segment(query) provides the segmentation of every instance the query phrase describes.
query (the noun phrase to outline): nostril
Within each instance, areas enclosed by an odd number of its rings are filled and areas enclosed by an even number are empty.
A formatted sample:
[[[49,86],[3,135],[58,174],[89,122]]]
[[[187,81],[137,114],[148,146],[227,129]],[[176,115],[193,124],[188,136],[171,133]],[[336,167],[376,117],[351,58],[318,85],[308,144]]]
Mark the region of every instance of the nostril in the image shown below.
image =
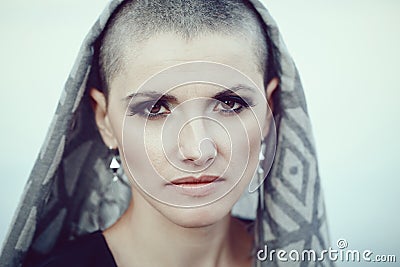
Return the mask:
[[[211,164],[214,160],[217,155],[217,151],[215,142],[210,138],[204,138],[197,142],[192,142],[190,146],[187,142],[184,147],[180,147],[182,156],[184,161],[191,162],[198,166],[202,166]]]
[[[216,157],[217,153],[216,146],[213,140],[209,138],[204,138],[199,142],[198,149],[200,156],[196,159],[193,161],[198,165],[203,165],[208,163],[214,159]]]

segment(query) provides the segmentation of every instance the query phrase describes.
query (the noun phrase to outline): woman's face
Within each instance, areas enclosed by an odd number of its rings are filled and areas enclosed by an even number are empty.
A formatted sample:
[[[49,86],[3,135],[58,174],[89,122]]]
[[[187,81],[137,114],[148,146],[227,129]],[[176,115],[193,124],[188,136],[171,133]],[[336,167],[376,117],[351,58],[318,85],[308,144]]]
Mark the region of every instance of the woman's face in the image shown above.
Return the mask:
[[[258,164],[260,145],[262,139],[268,131],[267,116],[270,111],[267,104],[263,77],[253,51],[245,38],[210,35],[203,36],[191,41],[186,41],[173,34],[165,34],[153,37],[141,45],[136,55],[126,48],[124,55],[125,62],[123,70],[111,81],[106,118],[112,138],[108,141],[118,146],[126,175],[131,179],[134,201],[144,200],[170,220],[185,226],[198,226],[211,224],[227,214],[251,181]]]

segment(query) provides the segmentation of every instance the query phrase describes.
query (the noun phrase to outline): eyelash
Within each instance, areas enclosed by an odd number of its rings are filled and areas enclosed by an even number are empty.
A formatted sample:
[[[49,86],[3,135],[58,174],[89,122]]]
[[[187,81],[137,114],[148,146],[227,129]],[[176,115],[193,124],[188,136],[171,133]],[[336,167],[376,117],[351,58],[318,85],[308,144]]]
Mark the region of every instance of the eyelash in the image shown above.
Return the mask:
[[[213,110],[216,111],[217,106],[222,105],[227,105],[227,104],[223,102],[233,102],[234,106],[237,104],[241,105],[240,106],[234,109],[233,108],[227,109],[222,109],[219,111],[228,116],[241,113],[243,110],[248,108],[253,105],[249,100],[245,100],[241,97],[233,95],[231,96],[225,96],[218,99],[217,98],[218,103],[215,106]]]
[[[129,112],[128,116],[132,116],[136,114],[140,116],[151,120],[155,120],[164,117],[168,116],[171,112],[171,108],[167,101],[163,100],[159,100],[158,102],[154,103],[154,101],[147,101],[137,104],[133,106],[129,106],[128,110]],[[243,99],[242,97],[235,95],[230,96],[223,96],[215,99],[217,103],[216,103],[212,111],[223,113],[221,114],[225,116],[229,116],[241,113],[245,109],[250,108],[248,107],[254,106],[249,99]],[[218,110],[217,107],[221,105],[227,105],[226,102],[233,102],[234,107],[237,104],[241,105],[237,108],[223,109]],[[150,113],[156,107],[164,108],[168,110],[161,113]],[[144,111],[147,109],[149,111]]]
[[[168,104],[167,101],[160,100],[155,103],[153,102],[155,101],[146,101],[133,106],[129,106],[128,110],[129,112],[128,116],[132,116],[136,114],[137,114],[142,117],[152,120],[154,120],[162,117],[166,117],[171,112]],[[168,111],[167,112],[159,113],[151,113],[151,110],[157,106],[160,106],[160,108],[164,108]],[[144,111],[147,109],[149,111]]]

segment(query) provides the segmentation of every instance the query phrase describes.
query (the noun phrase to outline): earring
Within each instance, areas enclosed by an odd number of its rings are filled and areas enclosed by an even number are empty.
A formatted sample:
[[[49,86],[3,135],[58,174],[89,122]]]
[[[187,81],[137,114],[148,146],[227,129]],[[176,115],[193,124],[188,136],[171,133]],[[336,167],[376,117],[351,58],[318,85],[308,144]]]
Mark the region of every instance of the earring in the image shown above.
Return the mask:
[[[114,149],[110,146],[109,148],[111,152],[112,154],[113,152],[113,158],[112,156],[111,162],[109,166],[113,173],[113,177],[112,181],[115,182],[117,182],[119,179],[118,175],[118,171],[120,168],[120,158],[117,149]]]
[[[264,192],[264,187],[263,183],[265,178],[265,172],[262,166],[265,159],[265,157],[264,155],[266,146],[264,141],[262,141],[261,144],[260,152],[259,157],[259,162],[257,171],[258,177],[258,181],[259,201],[259,205],[262,210],[264,210],[264,204],[265,206],[264,197],[265,197]]]
[[[249,185],[248,190],[249,193],[253,193],[260,190],[260,188],[265,179],[265,171],[263,167],[264,165],[265,156],[264,156],[266,148],[265,142],[262,140],[260,145],[259,160],[257,168],[252,180],[251,180]]]
[[[265,198],[264,185],[263,183],[265,179],[264,174],[265,176],[265,172],[263,168],[263,166],[262,168],[265,158],[264,154],[265,152],[266,146],[264,140],[262,140],[261,145],[261,147],[259,157],[259,163],[257,171],[259,185],[257,190],[258,192],[258,201],[257,218],[256,227],[258,234],[257,233],[256,243],[256,247],[261,248],[265,245],[264,228],[263,221],[263,217],[265,210]]]

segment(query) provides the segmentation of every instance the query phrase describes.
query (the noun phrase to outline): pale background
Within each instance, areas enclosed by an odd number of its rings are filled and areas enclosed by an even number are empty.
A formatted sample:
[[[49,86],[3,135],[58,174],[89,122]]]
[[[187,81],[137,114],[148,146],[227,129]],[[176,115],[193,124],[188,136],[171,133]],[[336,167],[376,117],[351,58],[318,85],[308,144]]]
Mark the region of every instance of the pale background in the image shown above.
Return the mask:
[[[305,89],[316,142],[330,228],[332,248],[338,238],[346,238],[351,249],[370,249],[379,254],[395,254],[400,262],[400,216],[399,212],[400,176],[399,152],[400,148],[400,87],[399,83],[400,41],[400,0],[310,0],[306,1],[270,0],[265,1],[281,28],[287,45],[299,68]],[[0,105],[0,146],[1,150],[0,159],[2,185],[0,189],[0,242],[4,238],[24,185],[43,140],[57,103],[61,90],[71,68],[83,38],[105,5],[105,0],[66,1],[36,0],[26,0],[8,1],[0,0],[0,86],[1,90]],[[397,264],[379,264],[383,266],[394,266]],[[337,263],[345,266],[356,265]]]

